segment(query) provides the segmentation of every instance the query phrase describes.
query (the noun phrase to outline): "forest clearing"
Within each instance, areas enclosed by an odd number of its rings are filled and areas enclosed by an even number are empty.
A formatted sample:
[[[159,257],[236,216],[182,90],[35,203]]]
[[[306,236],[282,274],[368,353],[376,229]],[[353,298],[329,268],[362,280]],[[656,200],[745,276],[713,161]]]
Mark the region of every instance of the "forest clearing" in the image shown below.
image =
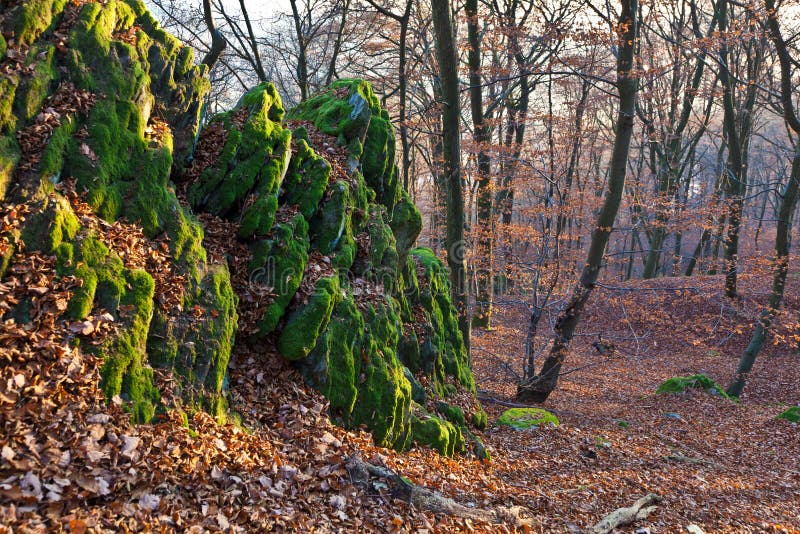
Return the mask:
[[[797,0],[672,0],[665,2],[566,0],[298,0],[259,6],[245,0],[0,0],[0,532],[522,532],[613,533],[800,532],[800,265],[792,248],[800,183],[800,113],[797,109],[800,29]]]

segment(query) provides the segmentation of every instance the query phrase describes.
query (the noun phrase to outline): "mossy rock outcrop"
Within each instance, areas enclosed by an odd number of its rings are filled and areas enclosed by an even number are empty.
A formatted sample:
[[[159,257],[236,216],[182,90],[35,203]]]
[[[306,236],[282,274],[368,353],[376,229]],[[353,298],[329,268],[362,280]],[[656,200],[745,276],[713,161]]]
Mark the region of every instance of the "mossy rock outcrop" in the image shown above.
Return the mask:
[[[108,397],[118,396],[127,403],[135,421],[149,421],[157,413],[160,394],[153,384],[153,366],[171,366],[187,396],[223,418],[226,410],[223,384],[237,323],[236,302],[227,268],[209,265],[202,245],[203,227],[180,203],[170,179],[174,170],[183,167],[199,128],[203,99],[210,86],[203,66],[196,66],[191,51],[161,29],[140,0],[129,0],[75,5],[64,0],[34,0],[20,3],[1,13],[0,29],[13,46],[29,45],[26,70],[12,70],[0,90],[0,200],[32,203],[34,214],[23,227],[17,246],[55,256],[60,273],[80,279],[65,313],[70,320],[81,320],[93,313],[109,312],[119,326],[118,333],[96,350],[104,359],[101,387]],[[76,189],[98,216],[110,222],[123,218],[141,225],[147,237],[161,236],[168,245],[173,272],[184,281],[177,309],[165,310],[156,304],[154,278],[143,270],[126,267],[125,251],[108,248],[73,212],[68,201],[53,187],[64,179],[74,180]],[[59,112],[58,122],[36,154],[26,153],[14,138],[14,132],[34,130],[37,116],[51,106]],[[60,108],[65,93],[74,95],[85,107],[78,111]],[[184,312],[199,307],[207,311],[203,319],[191,318]],[[68,36],[64,46],[56,47],[59,34]]]
[[[96,350],[105,360],[101,387],[109,397],[122,397],[137,421],[149,421],[159,412],[160,395],[153,383],[153,367],[171,368],[186,401],[225,418],[227,363],[237,340],[268,341],[330,400],[332,419],[351,429],[366,424],[378,445],[403,449],[415,443],[430,445],[446,455],[467,450],[468,426],[485,427],[485,414],[474,406],[456,406],[453,399],[476,392],[443,263],[429,250],[413,248],[423,220],[397,176],[394,129],[368,82],[344,79],[288,111],[272,83],[255,86],[229,111],[203,121],[203,101],[210,87],[205,67],[196,64],[191,50],[163,31],[139,0],[75,3],[64,0],[30,0],[0,13],[0,62],[8,55],[6,44],[27,51],[23,69],[14,70],[0,82],[0,201],[35,205],[16,245],[57,257],[59,273],[80,280],[65,313],[75,322],[104,312],[114,317],[119,330]],[[173,283],[180,286],[168,305],[160,300],[159,277],[130,263],[124,252],[101,242],[89,223],[73,211],[59,183],[69,178],[94,214],[110,223],[122,219],[141,225],[144,235],[169,252]],[[57,95],[69,93],[78,101],[73,108],[60,114],[36,155],[20,140]],[[230,255],[211,248],[201,219],[234,228],[228,243]],[[255,307],[248,292],[254,287],[263,297]],[[9,258],[0,258],[0,277]]]

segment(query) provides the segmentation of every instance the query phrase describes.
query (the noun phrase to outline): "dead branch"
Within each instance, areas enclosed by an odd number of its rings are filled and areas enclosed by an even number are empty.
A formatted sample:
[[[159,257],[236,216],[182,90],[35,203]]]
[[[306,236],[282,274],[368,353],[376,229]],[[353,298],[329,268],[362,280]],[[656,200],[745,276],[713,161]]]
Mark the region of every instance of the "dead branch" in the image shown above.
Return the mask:
[[[656,508],[655,504],[661,501],[663,498],[656,494],[650,493],[636,501],[632,506],[618,509],[606,516],[591,529],[592,534],[607,534],[619,526],[626,525],[635,521],[646,519],[649,514],[653,512]]]
[[[522,518],[520,514],[526,510],[519,506],[490,510],[467,507],[455,501],[436,492],[412,483],[391,469],[365,462],[358,453],[347,458],[345,465],[353,483],[369,491],[374,491],[379,484],[388,485],[392,497],[406,502],[418,509],[436,514],[447,515],[492,523],[512,524],[519,528],[532,525],[531,520]]]

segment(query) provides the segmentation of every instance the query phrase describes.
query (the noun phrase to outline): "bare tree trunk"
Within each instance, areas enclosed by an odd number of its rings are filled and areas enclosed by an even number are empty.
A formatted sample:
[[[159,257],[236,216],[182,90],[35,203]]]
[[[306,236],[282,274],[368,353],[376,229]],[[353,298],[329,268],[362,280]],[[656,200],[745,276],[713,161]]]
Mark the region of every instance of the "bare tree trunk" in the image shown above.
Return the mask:
[[[308,99],[310,91],[310,87],[308,74],[307,57],[306,51],[307,47],[305,36],[302,29],[302,21],[297,6],[297,0],[290,0],[295,30],[298,41],[298,62],[296,68],[297,81],[301,94],[301,101]]]
[[[556,387],[561,367],[566,358],[570,343],[581,317],[584,308],[597,282],[605,251],[623,195],[630,145],[633,131],[638,80],[633,70],[638,36],[638,0],[621,0],[621,9],[617,26],[618,44],[617,71],[617,87],[620,97],[620,105],[615,128],[616,133],[608,182],[608,191],[594,228],[586,262],[579,280],[566,306],[558,316],[555,327],[553,344],[540,372],[534,378],[519,386],[517,398],[524,401],[544,402]]]
[[[329,64],[328,71],[325,78],[325,84],[329,85],[333,82],[334,78],[337,74],[336,67],[341,48],[342,40],[347,19],[347,15],[349,10],[350,0],[343,0],[342,5],[342,10],[340,24],[337,32],[331,57]],[[401,37],[401,48],[404,44]]]
[[[475,230],[477,238],[476,261],[476,304],[472,319],[472,327],[491,328],[491,322],[493,291],[493,245],[494,241],[493,198],[491,183],[491,159],[486,150],[491,140],[491,131],[484,117],[482,86],[481,81],[481,53],[478,20],[478,0],[467,0],[465,6],[467,17],[467,26],[469,46],[468,57],[469,70],[471,115],[474,131],[474,140],[477,151],[477,216]]]
[[[407,37],[411,12],[413,5],[413,0],[406,0],[403,14],[399,15],[383,7],[374,0],[367,0],[371,6],[383,15],[396,21],[400,27],[399,40],[398,44],[399,48],[398,70],[399,116],[399,128],[400,132],[403,184],[406,189],[410,191],[410,173],[412,165],[410,139],[408,124],[408,111],[407,56]]]
[[[460,142],[460,112],[459,89],[457,66],[457,53],[449,0],[431,0],[432,15],[442,91],[442,137],[445,175],[447,186],[447,231],[446,244],[450,271],[451,295],[458,312],[460,329],[466,346],[469,351],[470,333],[468,280],[465,256],[464,229],[464,205]]]

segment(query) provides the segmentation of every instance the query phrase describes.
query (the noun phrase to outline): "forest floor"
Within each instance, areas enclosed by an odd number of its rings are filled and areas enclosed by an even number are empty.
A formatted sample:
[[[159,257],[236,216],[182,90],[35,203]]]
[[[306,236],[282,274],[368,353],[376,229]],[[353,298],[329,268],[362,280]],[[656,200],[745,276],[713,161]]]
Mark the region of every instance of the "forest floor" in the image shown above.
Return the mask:
[[[637,525],[653,532],[685,532],[688,525],[695,524],[707,532],[800,532],[800,427],[775,417],[790,406],[800,404],[800,362],[794,338],[800,306],[800,277],[795,274],[789,282],[783,315],[756,366],[739,404],[695,389],[683,394],[654,394],[659,384],[670,377],[704,373],[726,387],[752,332],[753,320],[766,300],[768,276],[744,276],[741,281],[742,300],[734,305],[722,296],[723,277],[666,278],[626,283],[615,289],[599,288],[591,299],[558,388],[543,406],[555,412],[562,423],[558,428],[540,428],[532,432],[517,432],[503,427],[486,432],[496,458],[493,475],[514,492],[514,501],[539,513],[544,530],[575,531],[590,525],[612,509],[630,505],[635,499],[651,492],[665,497],[655,514]],[[497,399],[513,401],[527,324],[525,310],[518,306],[498,306],[495,331],[476,335],[473,359],[478,387]],[[599,337],[617,347],[612,357],[600,355],[592,345]],[[506,408],[485,401],[491,420]]]
[[[789,405],[800,403],[800,369],[792,338],[800,305],[800,281],[795,274],[787,290],[787,309],[748,386],[740,404],[699,391],[655,396],[657,385],[670,376],[704,373],[726,385],[747,340],[757,311],[766,298],[766,277],[742,277],[742,300],[734,305],[722,299],[719,276],[628,283],[621,289],[599,289],[592,299],[559,388],[544,405],[558,415],[562,425],[518,431],[490,426],[504,407],[485,401],[491,424],[483,436],[492,455],[491,463],[463,457],[449,459],[425,448],[402,453],[374,447],[368,433],[337,428],[328,421],[326,399],[304,387],[298,376],[271,347],[237,344],[230,366],[231,408],[241,415],[241,425],[220,425],[201,411],[185,417],[177,408],[161,416],[155,424],[133,426],[118,397],[107,403],[98,387],[101,362],[82,347],[99,344],[116,330],[111,316],[98,309],[85,321],[70,324],[62,315],[76,280],[56,276],[54,259],[23,251],[16,253],[0,288],[0,493],[0,532],[103,531],[357,531],[400,532],[503,531],[578,532],[651,491],[664,498],[650,518],[626,529],[647,528],[653,533],[684,531],[692,523],[709,532],[800,532],[800,434],[797,426],[774,418]],[[375,483],[368,491],[353,485],[345,463],[354,455],[395,470],[419,485],[436,490],[468,506],[492,511],[519,505],[530,524],[493,524],[420,511],[391,497],[385,484]],[[495,330],[475,333],[473,361],[478,388],[491,398],[513,403],[526,320],[524,305],[497,306]],[[165,261],[158,242],[147,242],[135,226],[118,223],[95,227],[104,243],[137,242],[136,254]],[[156,369],[157,383],[167,406],[180,406],[176,384],[168,372]],[[12,234],[24,212],[10,207],[0,214],[0,245]],[[598,356],[591,345],[599,335],[617,346],[612,357]],[[30,323],[15,324],[12,312],[16,303],[30,301]]]

